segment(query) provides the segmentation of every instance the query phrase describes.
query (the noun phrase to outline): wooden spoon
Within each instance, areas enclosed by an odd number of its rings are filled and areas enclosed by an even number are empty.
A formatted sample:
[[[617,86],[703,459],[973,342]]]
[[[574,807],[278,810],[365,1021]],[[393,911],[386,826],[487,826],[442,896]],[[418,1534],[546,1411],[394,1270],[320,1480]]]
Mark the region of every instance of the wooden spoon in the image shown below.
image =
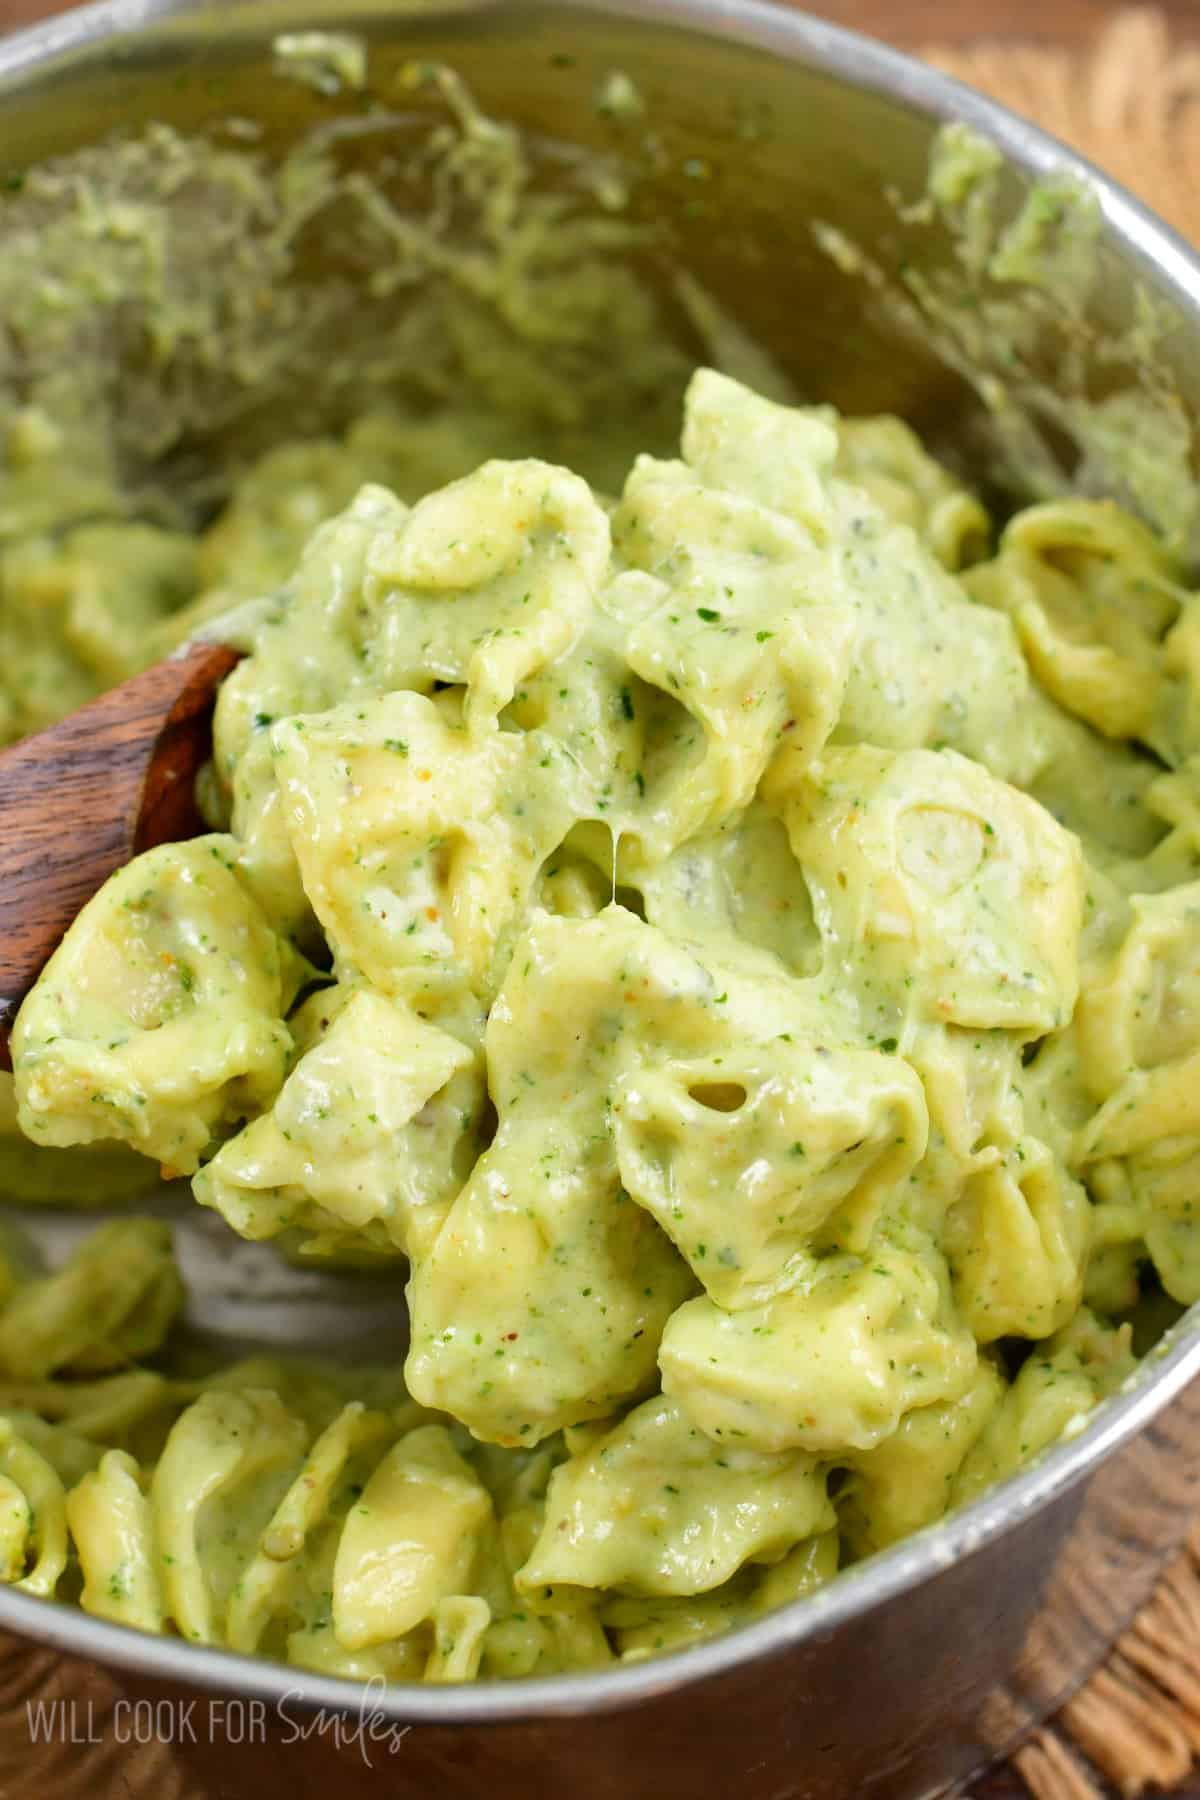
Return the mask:
[[[211,718],[217,685],[239,660],[239,653],[223,645],[197,640],[42,732],[0,752],[0,1068],[11,1068],[10,1033],[17,1009],[79,910],[115,870],[146,848],[196,835],[205,828],[194,801],[194,778],[211,750]]]

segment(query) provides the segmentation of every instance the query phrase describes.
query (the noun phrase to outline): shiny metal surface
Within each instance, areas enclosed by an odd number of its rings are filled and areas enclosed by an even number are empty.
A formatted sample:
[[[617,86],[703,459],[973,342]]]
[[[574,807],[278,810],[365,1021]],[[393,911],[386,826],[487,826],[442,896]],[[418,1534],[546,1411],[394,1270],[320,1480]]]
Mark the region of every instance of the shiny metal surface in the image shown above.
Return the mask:
[[[877,1795],[893,1800],[940,1792],[1010,1746],[1087,1672],[1146,1595],[1200,1495],[1200,1321],[1189,1316],[1133,1387],[1038,1466],[953,1519],[850,1573],[818,1597],[695,1650],[607,1674],[455,1689],[397,1687],[370,1699],[371,1709],[403,1732],[368,1755],[326,1723],[311,1737],[294,1723],[315,1707],[360,1718],[362,1693],[353,1685],[169,1640],[155,1640],[0,1589],[0,1628],[106,1666],[118,1691],[239,1696],[264,1702],[265,1740],[229,1745],[216,1736],[176,1746],[183,1767],[224,1795],[272,1792],[461,1796],[570,1792],[586,1800],[723,1793],[825,1800]],[[678,254],[774,354],[806,395],[857,410],[891,407],[970,461],[982,438],[971,385],[910,340],[813,243],[812,220],[833,222],[891,268],[916,252],[883,189],[918,195],[937,124],[964,118],[1010,158],[1014,193],[1035,176],[1064,171],[1093,187],[1105,218],[1100,324],[1127,313],[1136,281],[1155,295],[1174,327],[1165,346],[1172,382],[1191,418],[1200,413],[1200,269],[1189,251],[1130,198],[1013,116],[896,54],[804,17],[739,0],[574,0],[548,5],[352,1],[338,8],[337,27],[368,31],[382,83],[407,56],[440,54],[462,71],[487,109],[533,130],[608,148],[607,129],[591,103],[599,78],[619,66],[639,84],[660,150],[637,186],[637,204],[670,221]],[[259,116],[278,147],[319,114],[316,97],[265,79],[272,30],[330,23],[328,5],[116,0],[69,15],[0,46],[0,165],[11,166],[151,118],[193,127],[221,112]],[[184,1252],[201,1326],[237,1342],[294,1330],[299,1341],[397,1331],[386,1296],[289,1289],[286,1277],[212,1254],[211,1230],[184,1214]],[[952,268],[953,248],[923,237],[918,254]],[[703,205],[696,208],[696,159],[707,169]]]

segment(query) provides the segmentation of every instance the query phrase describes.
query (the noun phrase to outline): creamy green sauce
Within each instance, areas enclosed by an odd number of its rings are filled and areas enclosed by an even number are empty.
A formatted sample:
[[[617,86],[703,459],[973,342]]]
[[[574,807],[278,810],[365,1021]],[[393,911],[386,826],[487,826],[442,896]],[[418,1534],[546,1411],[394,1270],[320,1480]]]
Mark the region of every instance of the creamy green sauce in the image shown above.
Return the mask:
[[[1134,459],[1123,488],[1159,531],[1109,500],[1044,498],[1003,527],[900,421],[795,406],[771,363],[693,282],[676,295],[724,365],[689,382],[678,451],[662,442],[685,362],[620,252],[636,246],[628,223],[547,203],[516,137],[482,117],[446,72],[413,70],[441,88],[454,122],[436,141],[439,179],[469,211],[465,242],[400,213],[323,138],[279,170],[164,134],[42,177],[11,203],[44,232],[44,283],[20,300],[44,355],[5,414],[11,480],[0,524],[3,735],[28,732],[238,604],[246,658],[221,690],[202,798],[212,831],[134,860],[83,911],[20,1013],[0,1129],[0,1180],[34,1200],[131,1192],[160,1166],[238,1234],[305,1261],[365,1264],[405,1282],[413,1329],[405,1369],[342,1371],[273,1360],[196,1370],[171,1338],[184,1296],[165,1227],[136,1217],[104,1225],[52,1273],[15,1233],[0,1242],[0,1578],[121,1622],[364,1679],[454,1681],[599,1668],[698,1640],[816,1590],[847,1564],[929,1524],[1074,1430],[1135,1368],[1133,1345],[1199,1293],[1200,612],[1180,559],[1188,522]],[[913,222],[951,220],[969,279],[1080,292],[1095,252],[1095,220],[1068,196],[1043,192],[996,237],[994,152],[949,134]],[[84,269],[96,304],[139,305],[198,378],[226,305],[236,320],[223,418],[201,383],[185,424],[110,404],[100,342],[75,394],[53,358],[81,345]],[[241,285],[288,274],[308,217],[338,203],[352,243],[389,246],[377,292],[420,291],[401,317],[364,318],[382,359],[369,406],[324,334],[334,318]],[[205,256],[235,194],[273,229],[240,245],[232,287],[200,284],[188,324],[154,254],[166,170],[195,182]],[[258,392],[326,360],[339,428],[237,455],[223,433]],[[304,79],[356,81],[358,62],[328,38],[279,48]],[[612,75],[597,101],[632,117],[638,98]],[[215,452],[216,486],[187,475],[195,442]],[[946,294],[909,284],[930,320]]]
[[[560,465],[495,460],[410,505],[375,481],[309,534],[324,497],[304,477],[351,481],[355,455],[398,445],[375,421],[340,446],[285,450],[253,473],[197,553],[262,588],[301,524],[305,544],[248,629],[249,653],[218,698],[207,836],[135,859],[83,911],[21,1011],[13,1041],[19,1127],[58,1155],[117,1142],[156,1160],[240,1234],[300,1257],[406,1270],[412,1341],[390,1413],[331,1394],[314,1420],[277,1373],[260,1389],[232,1376],[163,1401],[165,1438],[137,1456],[104,1437],[72,1486],[57,1476],[43,1422],[13,1428],[13,1492],[62,1489],[62,1568],[16,1531],[13,1577],[67,1594],[72,1544],[90,1611],[351,1675],[442,1680],[604,1666],[750,1619],[940,1516],[1072,1430],[1129,1374],[1146,1264],[1176,1305],[1200,1297],[1191,1172],[1199,1159],[1196,839],[1193,599],[1162,543],[1111,503],[1076,500],[1027,508],[993,544],[987,513],[899,422],[784,406],[708,370],[690,384],[679,457],[637,459],[614,503]],[[175,1303],[159,1236],[149,1235],[107,1329],[161,1347]],[[0,1312],[0,1369],[51,1382],[78,1365],[66,1325],[44,1330],[36,1360]],[[28,1317],[49,1304],[26,1273],[9,1303]],[[67,1314],[86,1277],[66,1271],[56,1304]],[[199,1469],[209,1498],[182,1520]]]

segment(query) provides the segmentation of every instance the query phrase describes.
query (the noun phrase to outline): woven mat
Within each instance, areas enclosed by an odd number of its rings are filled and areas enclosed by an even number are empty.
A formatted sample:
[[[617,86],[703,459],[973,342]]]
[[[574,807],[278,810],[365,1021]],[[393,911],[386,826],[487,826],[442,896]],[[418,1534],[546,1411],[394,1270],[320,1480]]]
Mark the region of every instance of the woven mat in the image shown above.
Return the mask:
[[[1120,179],[1193,242],[1200,243],[1200,45],[1174,41],[1166,18],[1154,8],[1120,11],[1087,51],[983,43],[964,49],[925,48],[924,58],[1031,118]],[[1038,1733],[1014,1758],[1014,1768],[1036,1800],[1102,1800],[1105,1782],[1127,1797],[1184,1783],[1200,1759],[1200,1528],[1198,1524],[1186,1551],[1168,1571],[1156,1594],[1105,1664],[1047,1728]]]

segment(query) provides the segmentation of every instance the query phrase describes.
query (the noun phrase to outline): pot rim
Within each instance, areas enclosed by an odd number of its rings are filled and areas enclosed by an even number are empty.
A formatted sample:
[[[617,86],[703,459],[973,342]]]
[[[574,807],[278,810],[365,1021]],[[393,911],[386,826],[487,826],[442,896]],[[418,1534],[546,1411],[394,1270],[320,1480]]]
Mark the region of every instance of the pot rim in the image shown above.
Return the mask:
[[[912,1590],[923,1580],[966,1559],[1092,1476],[1108,1458],[1151,1423],[1200,1373],[1200,1302],[1184,1315],[1117,1393],[1101,1404],[1081,1431],[965,1508],[839,1575],[828,1587],[698,1646],[605,1671],[438,1687],[415,1683],[362,1683],[256,1657],[142,1632],[0,1585],[0,1628],[72,1655],[207,1692],[224,1692],[273,1705],[284,1724],[314,1710],[356,1718],[366,1733],[394,1725],[506,1724],[620,1712],[701,1683],[744,1664],[764,1663]],[[1035,177],[1068,176],[1095,194],[1107,227],[1137,267],[1192,311],[1200,334],[1200,259],[1181,237],[1117,183],[1044,131],[959,81],[873,39],[766,0],[556,0],[560,7],[698,32],[833,75],[851,86],[894,100],[936,122],[962,122],[993,142],[1016,167]],[[107,39],[212,10],[212,0],[96,0],[0,40],[0,99],[44,63],[96,51]],[[502,11],[507,0],[450,1],[447,13]],[[360,0],[354,9],[362,21],[397,14],[378,0]],[[439,0],[420,0],[420,9],[436,17]]]

